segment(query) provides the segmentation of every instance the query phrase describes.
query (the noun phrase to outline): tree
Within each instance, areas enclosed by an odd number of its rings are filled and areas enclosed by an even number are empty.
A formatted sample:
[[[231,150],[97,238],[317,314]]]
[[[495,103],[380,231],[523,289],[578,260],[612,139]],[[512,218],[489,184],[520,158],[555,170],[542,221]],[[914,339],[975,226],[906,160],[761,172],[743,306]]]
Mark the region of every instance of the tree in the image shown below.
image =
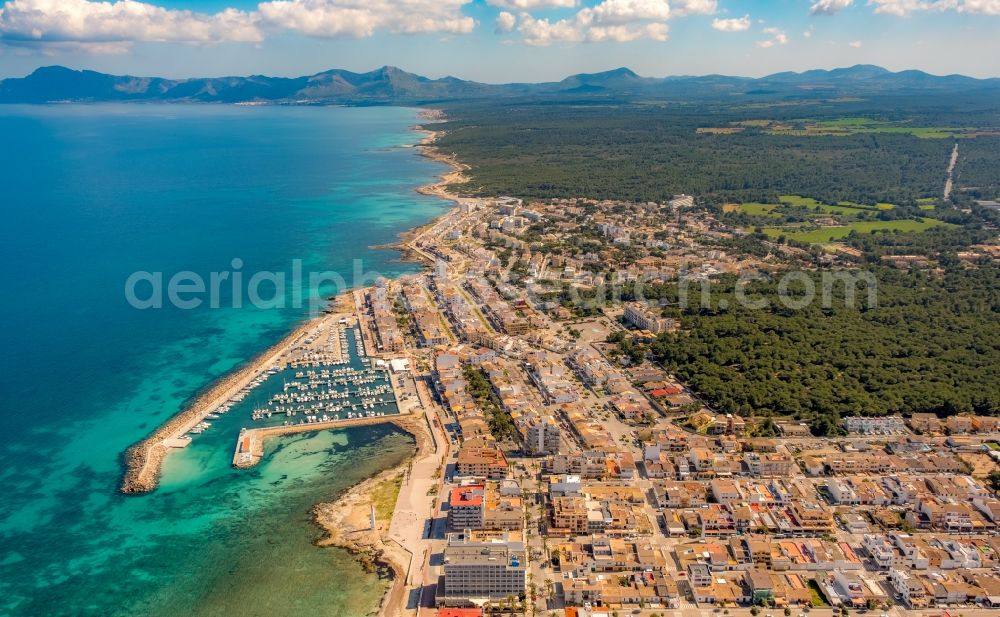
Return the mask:
[[[1000,492],[1000,470],[992,470],[989,474],[987,478],[990,484],[991,488],[995,491]]]

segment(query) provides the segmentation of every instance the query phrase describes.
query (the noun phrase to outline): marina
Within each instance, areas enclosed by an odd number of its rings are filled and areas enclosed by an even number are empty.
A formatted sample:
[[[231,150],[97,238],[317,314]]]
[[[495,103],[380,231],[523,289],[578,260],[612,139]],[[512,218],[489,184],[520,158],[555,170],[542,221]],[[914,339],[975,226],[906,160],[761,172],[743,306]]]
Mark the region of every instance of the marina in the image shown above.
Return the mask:
[[[312,507],[411,457],[413,439],[383,416],[357,428],[317,430],[321,425],[263,442],[264,458],[249,474],[232,468],[233,449],[240,430],[304,419],[304,414],[253,421],[250,416],[299,371],[320,370],[356,348],[338,350],[340,318],[352,328],[353,316],[293,307],[259,309],[245,300],[239,307],[224,288],[219,310],[205,304],[198,310],[136,310],[121,297],[123,277],[136,270],[216,272],[237,255],[255,271],[284,272],[293,259],[302,259],[304,273],[334,270],[348,281],[353,258],[390,278],[419,270],[394,251],[368,248],[393,242],[397,234],[443,213],[448,203],[412,193],[440,168],[409,149],[382,146],[414,140],[415,112],[402,108],[329,109],[266,107],[248,114],[230,106],[92,105],[5,109],[5,143],[15,155],[3,173],[12,219],[6,230],[37,251],[10,249],[18,265],[16,284],[32,290],[29,303],[7,303],[9,349],[19,355],[6,373],[8,402],[32,420],[11,413],[5,464],[10,487],[1,518],[7,550],[0,559],[1,614],[22,616],[66,614],[174,616],[192,614],[332,614],[349,617],[372,614],[387,583],[364,571],[348,552],[316,548]],[[67,198],[66,187],[75,168],[90,192],[86,198]],[[45,272],[73,267],[73,274],[55,286],[28,263],[36,261]],[[318,303],[339,289],[326,282],[302,292]],[[392,374],[397,405],[410,405]],[[225,156],[206,160],[208,150],[225,145]],[[414,425],[422,418],[412,413],[399,418]],[[310,358],[300,351],[311,337]],[[110,494],[116,484],[128,497]],[[65,311],[66,296],[76,308]]]
[[[187,436],[196,436],[210,429],[212,424],[208,419],[217,419],[232,411],[246,412],[252,424],[267,426],[287,426],[325,423],[351,419],[380,417],[398,412],[389,372],[384,362],[364,356],[365,348],[356,325],[350,325],[346,318],[333,323],[322,324],[293,347],[282,360],[257,376],[226,401],[207,414],[187,431]]]
[[[213,429],[213,421],[223,420],[221,430],[233,430],[233,422],[248,423],[239,429],[232,465],[240,469],[255,466],[263,458],[265,437],[335,428],[345,428],[392,422],[400,417],[400,410],[388,365],[382,359],[366,357],[364,343],[356,322],[348,318],[327,317],[313,329],[299,337],[279,358],[255,375],[244,385],[189,426],[184,434],[164,441],[167,447],[185,447],[204,433]],[[402,394],[406,401],[412,395]]]
[[[358,331],[357,318],[349,311],[336,311],[350,296],[340,296],[331,302],[331,312],[301,327],[246,366],[218,382],[185,411],[174,418],[148,439],[130,449],[126,456],[127,469],[122,486],[123,492],[146,492],[155,486],[163,458],[170,449],[186,448],[206,433],[218,430],[237,431],[245,421],[262,426],[314,425],[326,421],[395,414],[399,410],[384,361],[365,357],[366,348]]]

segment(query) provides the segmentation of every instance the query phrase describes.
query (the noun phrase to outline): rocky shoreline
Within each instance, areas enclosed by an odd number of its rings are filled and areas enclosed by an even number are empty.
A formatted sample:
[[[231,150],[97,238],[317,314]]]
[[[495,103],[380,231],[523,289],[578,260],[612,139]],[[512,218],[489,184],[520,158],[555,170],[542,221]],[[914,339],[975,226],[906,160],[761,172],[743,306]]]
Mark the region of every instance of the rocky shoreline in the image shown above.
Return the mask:
[[[355,484],[333,502],[316,504],[311,511],[314,522],[324,531],[325,536],[314,543],[318,546],[325,547],[332,546],[346,550],[356,558],[365,570],[391,581],[390,587],[383,596],[378,612],[379,616],[392,617],[401,614],[410,557],[403,547],[389,538],[390,521],[377,521],[376,529],[371,529],[369,519],[373,492],[381,484],[406,474],[411,462],[429,451],[431,441],[425,417],[420,415],[400,418],[392,423],[403,431],[414,437],[416,444],[414,454],[400,464]]]

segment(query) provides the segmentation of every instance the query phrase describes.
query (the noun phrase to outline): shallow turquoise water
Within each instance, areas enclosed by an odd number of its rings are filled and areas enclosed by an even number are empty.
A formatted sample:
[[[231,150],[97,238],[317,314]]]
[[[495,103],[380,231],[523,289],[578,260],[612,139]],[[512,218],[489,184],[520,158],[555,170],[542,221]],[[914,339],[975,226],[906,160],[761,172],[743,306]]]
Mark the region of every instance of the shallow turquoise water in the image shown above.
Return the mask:
[[[375,428],[301,435],[274,441],[262,466],[242,473],[229,468],[238,423],[234,411],[186,450],[167,459],[161,488],[150,496],[126,497],[117,494],[122,451],[183,406],[201,387],[283,336],[306,315],[306,308],[134,309],[124,299],[124,281],[135,270],[207,273],[231,270],[234,257],[243,261],[242,272],[290,272],[292,259],[302,259],[304,271],[330,269],[351,280],[354,258],[361,257],[360,271],[391,276],[413,269],[392,252],[368,249],[444,211],[449,204],[413,192],[443,168],[402,146],[417,141],[415,111],[397,108],[244,108],[217,106],[98,106],[0,107],[0,252],[7,276],[0,317],[3,358],[0,388],[0,615],[364,615],[376,606],[383,583],[363,573],[343,551],[314,548],[308,509],[367,475],[398,462],[412,450],[412,439],[391,428]],[[223,285],[223,305],[232,305]]]

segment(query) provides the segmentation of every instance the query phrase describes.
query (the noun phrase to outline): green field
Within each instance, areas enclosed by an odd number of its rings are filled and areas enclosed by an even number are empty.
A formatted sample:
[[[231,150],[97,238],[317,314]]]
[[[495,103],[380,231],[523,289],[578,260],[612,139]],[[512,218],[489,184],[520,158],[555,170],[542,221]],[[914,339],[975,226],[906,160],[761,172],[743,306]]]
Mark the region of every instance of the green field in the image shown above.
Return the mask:
[[[839,202],[835,205],[826,204],[812,198],[804,197],[797,195],[783,195],[778,198],[782,203],[793,206],[804,207],[815,210],[822,210],[829,213],[855,213],[859,210],[870,210],[874,209],[885,210],[893,209],[897,207],[895,204],[880,202],[874,207],[854,202],[846,201]]]
[[[867,211],[871,211],[874,209],[868,206],[856,205],[849,205],[843,202],[836,205],[823,204],[811,209],[817,211],[821,211],[830,214],[838,214],[855,215]]]
[[[796,195],[781,195],[779,198],[780,204],[754,202],[739,204],[729,204],[723,207],[725,212],[738,211],[747,215],[767,217],[780,218],[782,214],[773,212],[780,205],[784,205],[804,209],[816,214],[832,214],[855,215],[861,212],[879,210],[887,210],[896,208],[896,204],[886,203],[879,203],[874,207],[848,201],[842,201],[835,205],[823,203],[813,198]]]
[[[795,195],[782,195],[778,198],[782,203],[794,206],[800,206],[804,207],[825,205],[820,202],[812,198]]]
[[[778,207],[778,204],[769,204],[753,202],[749,203],[739,204],[737,207],[740,212],[750,215],[759,216],[769,216],[780,217],[780,215],[773,213],[773,210]]]
[[[970,128],[952,127],[912,126],[905,122],[892,122],[861,118],[839,118],[841,119],[816,121],[807,119],[788,123],[773,123],[767,127],[767,133],[775,135],[811,136],[844,136],[875,133],[890,134],[905,134],[925,139],[942,139],[961,138],[970,136],[975,130]]]
[[[920,232],[935,226],[948,224],[934,219],[927,219],[919,220],[906,219],[893,221],[857,221],[838,227],[828,227],[799,231],[789,228],[780,228],[772,227],[763,229],[764,233],[773,238],[783,235],[788,239],[806,243],[823,243],[842,239],[847,236],[853,231],[864,234],[880,231]]]

